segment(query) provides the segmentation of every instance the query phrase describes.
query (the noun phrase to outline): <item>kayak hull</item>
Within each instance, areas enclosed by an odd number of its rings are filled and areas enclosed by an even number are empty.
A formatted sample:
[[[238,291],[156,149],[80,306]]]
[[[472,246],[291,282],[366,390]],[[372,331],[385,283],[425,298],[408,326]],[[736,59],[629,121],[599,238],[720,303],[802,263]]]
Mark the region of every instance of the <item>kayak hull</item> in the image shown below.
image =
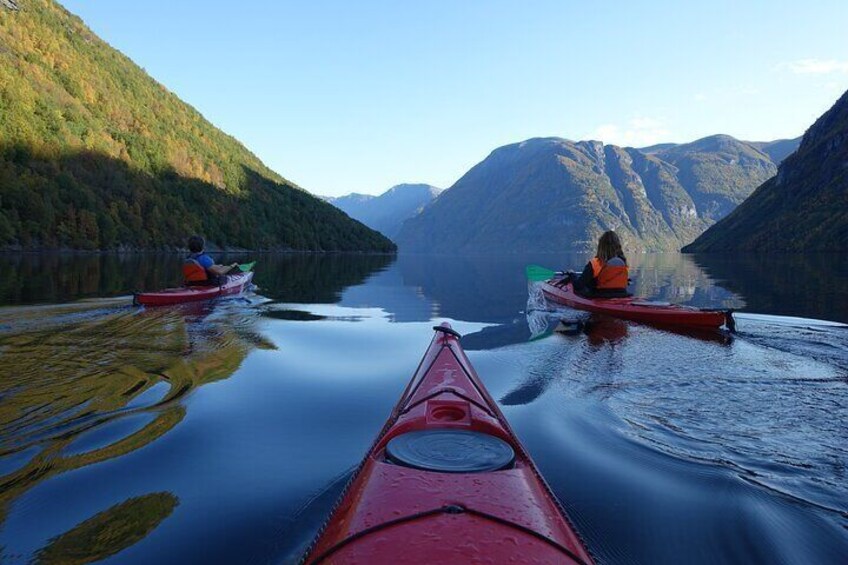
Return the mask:
[[[453,330],[445,324],[439,328],[417,371],[383,429],[303,560],[307,563],[469,563],[473,562],[516,563],[592,563],[591,557],[563,511],[469,363]],[[424,470],[394,463],[387,455],[395,438],[422,432],[437,433],[447,431],[497,438],[511,447],[515,456],[504,469],[475,472],[447,472]]]
[[[547,280],[542,285],[543,294],[550,300],[577,309],[639,322],[651,324],[683,326],[707,329],[717,329],[726,324],[730,327],[732,320],[730,312],[725,310],[704,310],[687,306],[663,303],[650,303],[634,297],[594,299],[580,296],[574,293],[571,283],[560,287]]]
[[[227,275],[227,280],[221,286],[194,286],[165,289],[161,291],[135,294],[134,301],[135,305],[154,306],[171,305],[183,303],[209,300],[228,295],[239,294],[244,291],[245,287],[252,282],[253,272],[247,272],[234,275]]]

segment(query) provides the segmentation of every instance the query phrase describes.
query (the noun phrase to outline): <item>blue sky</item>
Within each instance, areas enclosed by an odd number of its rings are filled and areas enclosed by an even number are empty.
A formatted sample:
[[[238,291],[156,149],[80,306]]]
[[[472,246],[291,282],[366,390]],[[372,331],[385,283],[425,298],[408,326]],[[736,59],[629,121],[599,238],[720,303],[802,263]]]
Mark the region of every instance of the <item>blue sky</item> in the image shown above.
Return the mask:
[[[848,88],[848,2],[707,2],[435,1],[286,1],[145,0],[60,0],[98,34],[225,131],[232,134],[280,174],[315,194],[380,193],[401,182],[425,182],[446,188],[498,146],[542,135],[638,146],[670,141],[684,142],[721,132],[746,140],[767,140],[798,136]]]

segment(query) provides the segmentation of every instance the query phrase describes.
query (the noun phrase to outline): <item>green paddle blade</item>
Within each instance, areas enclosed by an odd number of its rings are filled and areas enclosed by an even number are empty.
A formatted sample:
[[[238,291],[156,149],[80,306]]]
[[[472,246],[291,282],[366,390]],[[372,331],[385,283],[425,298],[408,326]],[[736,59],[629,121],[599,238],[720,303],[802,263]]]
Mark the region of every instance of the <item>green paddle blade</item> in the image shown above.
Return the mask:
[[[549,337],[555,334],[553,330],[547,330],[537,335],[533,336],[532,336],[528,339],[528,343],[538,341]]]
[[[243,272],[246,272],[251,271],[256,263],[256,261],[255,261],[248,263],[239,265],[239,269]]]
[[[557,276],[557,272],[537,265],[528,265],[525,270],[527,279],[534,282],[548,280]]]

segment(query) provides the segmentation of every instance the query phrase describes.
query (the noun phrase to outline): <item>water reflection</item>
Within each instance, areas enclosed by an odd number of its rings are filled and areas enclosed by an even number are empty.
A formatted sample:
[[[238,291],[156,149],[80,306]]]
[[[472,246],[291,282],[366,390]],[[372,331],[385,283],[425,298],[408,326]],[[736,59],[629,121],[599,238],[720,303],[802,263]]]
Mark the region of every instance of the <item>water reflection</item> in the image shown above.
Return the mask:
[[[36,562],[40,564],[79,564],[95,562],[116,554],[144,538],[174,511],[179,502],[173,494],[166,492],[157,492],[129,499],[113,506],[84,521],[68,531],[50,540],[49,544],[36,553]]]
[[[0,333],[0,350],[3,354],[0,399],[0,521],[4,520],[13,501],[37,484],[55,476],[131,453],[164,436],[184,419],[186,411],[179,399],[202,385],[227,378],[237,369],[251,348],[270,346],[254,329],[255,317],[234,301],[216,308],[201,304],[177,308],[140,310],[102,301],[59,307],[8,308],[0,311],[0,322],[12,329]],[[77,536],[70,533],[56,541],[63,549]],[[42,558],[47,559],[58,550],[46,550]],[[91,531],[88,524],[76,533]]]
[[[573,317],[564,319],[562,314],[557,312],[528,312],[528,326],[532,325],[541,326],[540,318],[544,320],[546,330],[535,338],[550,337],[561,340],[563,352],[575,349],[569,345],[577,345],[580,354],[569,359],[573,363],[580,365],[593,364],[597,372],[610,376],[622,371],[622,361],[617,348],[628,338],[630,322],[602,315],[593,314],[575,319]],[[562,355],[555,354],[550,357],[541,359],[540,365],[533,368],[519,386],[506,394],[498,401],[502,404],[509,406],[530,404],[547,391],[550,386],[559,379],[562,369]]]
[[[59,253],[29,254],[0,253],[0,304],[60,303],[85,298],[126,295],[140,289],[157,289],[180,284],[180,258],[172,254],[63,254]]]
[[[526,265],[536,263],[556,268],[581,268],[587,258],[583,255],[570,254],[561,256],[543,255],[481,256],[436,256],[402,255],[383,273],[368,280],[366,285],[348,290],[342,295],[341,303],[348,306],[376,306],[386,309],[396,321],[425,321],[436,315],[494,323],[509,324],[524,311],[527,298],[527,284],[524,273]],[[634,256],[631,260],[635,294],[646,298],[669,301],[701,307],[739,307],[743,302],[734,294],[716,286],[688,255],[677,254],[645,254]]]
[[[745,297],[747,310],[760,313],[838,321],[848,323],[848,264],[843,255],[817,253],[813,254],[723,254],[698,254],[692,256],[695,263],[710,277],[729,290]]]
[[[584,325],[584,333],[586,334],[589,347],[596,350],[605,347],[614,347],[620,342],[626,339],[628,335],[628,322],[615,318],[599,315],[595,315],[590,317]]]
[[[31,254],[0,253],[0,305],[48,303],[61,303],[84,298],[126,296],[138,290],[153,290],[181,285],[181,256],[176,254],[63,254],[59,253]],[[257,260],[255,283],[267,298],[306,303],[336,303],[345,288],[362,283],[368,276],[383,269],[393,261],[392,255],[295,254],[250,254],[212,253],[213,258],[221,264],[234,261]]]
[[[745,314],[740,320],[741,333],[734,341],[587,315],[545,304],[529,306],[525,264],[579,268],[586,256],[469,257],[259,256],[256,295],[243,299],[144,310],[130,307],[127,293],[140,285],[167,286],[178,271],[176,258],[148,256],[154,263],[117,262],[125,272],[104,276],[109,259],[84,257],[79,265],[44,259],[43,276],[20,260],[17,270],[12,303],[114,296],[65,304],[0,309],[0,561],[52,561],[79,554],[81,561],[110,557],[127,563],[194,562],[213,556],[220,561],[296,562],[390,411],[431,336],[432,323],[447,318],[461,332],[471,360],[593,548],[605,562],[716,562],[832,562],[846,551],[845,423],[848,331]],[[722,272],[681,255],[633,256],[636,291],[647,298],[714,307],[746,305],[759,310],[753,289],[722,281]],[[583,324],[572,335],[553,332],[562,318],[579,316]],[[25,269],[40,284],[26,287]]]
[[[262,295],[275,301],[299,303],[338,303],[345,288],[361,284],[370,276],[386,268],[394,260],[394,256],[386,255],[303,254],[267,255],[261,257],[256,269],[255,282],[261,291]]]
[[[437,315],[496,323],[508,323],[523,307],[526,297],[524,267],[534,262],[554,269],[581,269],[588,256],[576,254],[549,255],[465,256],[295,254],[262,254],[249,257],[258,260],[255,280],[263,295],[276,302],[303,303],[339,303],[349,307],[381,307],[397,322],[425,321]],[[663,253],[631,255],[630,260],[635,295],[700,307],[742,308],[756,312],[848,321],[848,264],[831,255],[688,255]],[[179,256],[171,254],[78,255],[64,254],[16,254],[0,253],[0,304],[58,303],[93,297],[126,296],[139,289],[157,289],[180,284]],[[217,261],[244,260],[244,255],[217,254]]]

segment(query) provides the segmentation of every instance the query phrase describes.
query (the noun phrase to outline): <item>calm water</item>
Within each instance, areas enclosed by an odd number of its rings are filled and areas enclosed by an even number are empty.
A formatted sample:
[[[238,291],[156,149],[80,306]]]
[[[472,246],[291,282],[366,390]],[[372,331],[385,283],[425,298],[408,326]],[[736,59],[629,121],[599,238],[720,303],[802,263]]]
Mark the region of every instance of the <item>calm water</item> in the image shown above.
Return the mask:
[[[111,561],[117,563],[296,562],[302,548],[322,523],[342,484],[367,450],[429,343],[432,323],[448,319],[462,334],[469,357],[601,563],[845,563],[848,541],[848,328],[819,320],[848,322],[848,269],[829,257],[730,258],[650,254],[632,258],[639,295],[700,306],[741,308],[738,336],[690,335],[594,317],[583,334],[565,335],[550,332],[559,319],[578,314],[539,303],[522,276],[525,264],[578,268],[585,257],[468,257],[260,256],[253,294],[217,303],[145,310],[131,307],[129,292],[175,284],[179,264],[173,256],[0,256],[0,349],[0,563]],[[796,294],[796,282],[803,281],[804,296]]]

